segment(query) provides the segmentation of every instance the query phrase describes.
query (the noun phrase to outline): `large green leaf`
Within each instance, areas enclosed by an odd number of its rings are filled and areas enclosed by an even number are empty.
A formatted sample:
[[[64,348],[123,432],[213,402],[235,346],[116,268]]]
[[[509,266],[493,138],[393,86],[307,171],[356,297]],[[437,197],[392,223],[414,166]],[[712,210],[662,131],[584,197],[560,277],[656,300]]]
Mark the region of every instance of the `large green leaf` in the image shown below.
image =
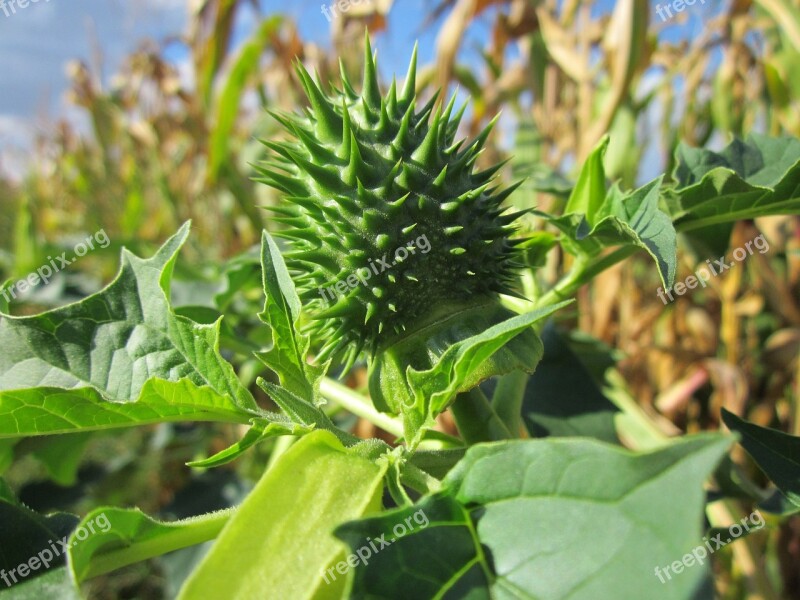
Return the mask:
[[[800,214],[800,140],[790,137],[774,137],[752,134],[747,141],[735,140],[719,153],[704,149],[697,149],[682,145],[678,148],[675,172],[676,188],[666,193],[666,205],[678,231],[685,232],[762,216],[786,214]]]
[[[219,394],[207,386],[199,387],[187,380],[172,382],[154,379],[146,382],[133,402],[113,402],[106,399],[101,392],[91,388],[80,388],[69,390],[46,387],[3,392],[0,396],[0,437],[18,437],[126,427],[172,421],[214,421],[247,424],[260,413],[256,411],[247,411],[234,404],[230,398]]]
[[[201,325],[175,314],[169,306],[169,282],[177,255],[190,230],[186,224],[150,259],[141,259],[124,250],[121,269],[115,280],[101,291],[77,303],[31,317],[0,316],[0,344],[7,349],[0,357],[0,433],[7,435],[28,435],[149,423],[164,419],[205,420],[218,417],[225,421],[246,422],[259,410],[250,393],[239,381],[231,366],[218,354],[218,325]]]
[[[685,600],[694,596],[707,583],[708,561],[667,574],[663,570],[702,545],[704,482],[731,442],[719,435],[690,436],[667,447],[648,453],[635,453],[597,441],[561,439],[507,441],[473,446],[444,480],[444,491],[400,512],[392,512],[344,526],[337,531],[356,553],[368,539],[387,532],[386,540],[393,539],[387,528],[422,510],[430,525],[405,532],[401,529],[390,532],[398,539],[365,564],[357,564],[353,597],[394,598],[400,582],[407,597],[555,599],[636,598]],[[658,567],[665,583],[659,582]]]
[[[169,381],[187,380],[198,386],[206,386],[244,409],[256,409],[254,399],[238,380],[232,368],[217,352],[218,327],[197,324],[187,318],[176,316],[169,306],[169,282],[177,254],[189,234],[188,223],[150,259],[141,259],[124,250],[122,254],[122,267],[116,279],[103,290],[77,303],[32,317],[15,317],[4,315],[0,321],[0,345],[6,349],[0,356],[0,391],[42,387],[69,389],[92,387],[110,401],[127,402],[137,398],[147,381],[156,377]]]
[[[209,553],[187,581],[179,597],[183,600],[218,598],[250,600],[263,597],[296,599],[341,597],[343,578],[327,587],[322,574],[343,555],[342,547],[331,534],[335,527],[347,520],[360,517],[379,508],[386,468],[348,452],[330,432],[316,430],[293,445],[263,477],[222,532]]]
[[[95,509],[85,517],[75,529],[69,539],[69,568],[75,581],[81,582],[89,578],[180,549],[214,539],[234,514],[233,509],[216,512],[175,522],[163,522],[155,520],[137,509],[127,509],[105,507]]]
[[[587,598],[606,597],[689,598],[708,573],[700,565],[677,575],[664,587],[657,579],[654,568],[669,565],[699,545],[704,503],[703,483],[731,442],[715,434],[687,438],[667,448],[646,454],[636,454],[594,441],[556,440],[507,443],[474,448],[444,481],[451,488],[462,505],[481,505],[477,529],[479,538],[492,554],[498,587],[509,596],[519,591],[532,598]]]
[[[741,434],[742,438],[740,443],[784,495],[795,505],[800,506],[800,437],[793,436],[773,429],[765,428],[746,421],[723,408],[722,417],[725,424],[732,430]]]

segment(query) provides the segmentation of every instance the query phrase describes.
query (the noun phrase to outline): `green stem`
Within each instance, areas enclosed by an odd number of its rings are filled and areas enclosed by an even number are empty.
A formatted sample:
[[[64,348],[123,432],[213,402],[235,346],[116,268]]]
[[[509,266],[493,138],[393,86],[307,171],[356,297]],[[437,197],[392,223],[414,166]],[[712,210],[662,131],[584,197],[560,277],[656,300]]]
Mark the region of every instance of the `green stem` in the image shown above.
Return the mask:
[[[137,542],[130,546],[116,549],[92,557],[86,573],[81,580],[94,577],[177,550],[202,543],[215,539],[234,512],[233,508],[204,516],[193,523],[187,523],[180,526],[176,526],[174,530],[156,537]]]
[[[639,249],[632,246],[623,246],[612,252],[592,261],[579,257],[570,273],[549,291],[534,302],[532,309],[549,306],[573,297],[582,286],[589,282],[600,273],[613,266],[635,253]]]
[[[457,426],[465,442],[470,445],[477,443],[516,438],[509,430],[507,426],[493,410],[487,398],[479,388],[475,388],[469,391],[458,394],[451,407]]]
[[[525,430],[522,418],[522,411],[525,394],[530,375],[521,370],[517,370],[499,378],[495,392],[491,401],[491,405],[498,416],[506,425],[509,431],[518,435]]]
[[[369,402],[366,398],[347,387],[325,376],[320,382],[320,391],[325,398],[342,406],[355,415],[399,438],[404,436],[403,426],[401,422],[383,413],[378,412]]]
[[[510,297],[503,297],[503,304],[508,308],[520,314],[552,305],[573,297],[581,287],[589,282],[600,273],[627,258],[636,252],[638,248],[631,246],[624,246],[593,261],[585,257],[578,257],[571,271],[564,277],[551,289],[543,295],[532,301],[528,301]]]
[[[439,480],[417,467],[407,462],[402,468],[401,475],[402,483],[414,490],[424,495],[434,494],[438,492],[442,489],[442,485]]]
[[[265,470],[268,470],[274,466],[282,455],[293,445],[297,438],[293,436],[281,436],[276,439]]]

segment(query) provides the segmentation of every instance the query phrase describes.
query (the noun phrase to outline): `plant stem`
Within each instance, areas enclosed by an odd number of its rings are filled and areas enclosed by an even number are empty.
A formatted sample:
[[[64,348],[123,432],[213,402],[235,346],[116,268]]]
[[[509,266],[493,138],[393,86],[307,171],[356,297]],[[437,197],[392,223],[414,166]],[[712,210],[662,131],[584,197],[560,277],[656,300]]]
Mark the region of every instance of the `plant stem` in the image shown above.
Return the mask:
[[[235,509],[227,509],[198,518],[195,523],[188,523],[176,525],[174,530],[156,537],[138,542],[133,545],[115,549],[93,556],[86,573],[81,577],[81,581],[107,573],[121,568],[136,563],[180,549],[206,542],[215,538],[234,513]]]
[[[627,258],[636,252],[637,248],[630,246],[623,246],[593,261],[580,257],[576,261],[574,266],[570,273],[549,291],[534,302],[532,309],[548,306],[572,297],[584,285],[590,281],[600,273]]]
[[[406,463],[402,468],[401,476],[403,484],[424,495],[433,494],[441,490],[442,486],[440,481],[426,472],[412,464]]]
[[[516,434],[516,437],[520,437],[520,433],[524,433],[525,429],[522,418],[522,412],[526,389],[530,376],[523,371],[517,370],[499,378],[495,392],[491,402],[492,408],[498,416],[506,425],[509,431]]]
[[[325,376],[320,382],[320,391],[325,398],[340,405],[355,415],[370,422],[374,425],[399,438],[404,436],[403,426],[401,422],[383,413],[378,412],[363,396],[343,385]]]
[[[458,394],[451,408],[458,428],[465,442],[470,445],[477,443],[515,438],[506,425],[494,411],[485,395],[478,387],[469,391]]]

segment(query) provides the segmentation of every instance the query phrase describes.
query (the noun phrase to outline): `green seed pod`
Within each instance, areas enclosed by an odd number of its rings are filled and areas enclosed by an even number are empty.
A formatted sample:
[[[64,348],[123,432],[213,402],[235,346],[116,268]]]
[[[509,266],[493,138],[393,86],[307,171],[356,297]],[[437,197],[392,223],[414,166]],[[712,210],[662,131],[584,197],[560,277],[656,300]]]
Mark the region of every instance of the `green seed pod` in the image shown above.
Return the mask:
[[[452,344],[478,333],[512,315],[498,304],[498,293],[513,293],[517,241],[510,239],[518,214],[504,214],[502,203],[517,186],[500,191],[493,181],[502,164],[480,172],[474,166],[495,121],[470,143],[454,140],[464,108],[454,114],[455,96],[447,106],[434,109],[435,99],[420,108],[416,102],[416,48],[402,91],[393,82],[385,98],[380,93],[373,54],[367,37],[362,93],[356,93],[342,69],[342,89],[328,97],[300,63],[296,69],[311,105],[304,115],[274,115],[294,137],[291,142],[264,142],[274,153],[266,166],[260,168],[261,180],[284,193],[286,202],[275,210],[277,219],[288,226],[283,233],[293,248],[286,258],[317,339],[326,340],[318,359],[339,358],[349,366],[364,349],[370,354],[370,392],[378,409],[400,412],[396,395],[405,385],[405,368],[426,369]],[[524,334],[478,369],[470,387],[487,377],[517,368],[533,369],[529,359],[520,360],[512,347],[535,343]]]

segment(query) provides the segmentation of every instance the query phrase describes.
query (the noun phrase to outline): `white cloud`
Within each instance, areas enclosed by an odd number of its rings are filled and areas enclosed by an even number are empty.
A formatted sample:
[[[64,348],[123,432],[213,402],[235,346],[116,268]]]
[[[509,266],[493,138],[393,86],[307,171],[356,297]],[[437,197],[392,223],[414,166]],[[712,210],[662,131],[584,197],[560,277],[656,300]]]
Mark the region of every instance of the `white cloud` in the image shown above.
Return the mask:
[[[97,48],[102,52],[103,79],[107,82],[118,69],[122,60],[145,37],[160,40],[183,31],[187,15],[186,0],[139,0],[132,2],[121,0],[40,0],[6,16],[0,7],[0,160],[3,170],[18,172],[30,150],[36,129],[48,119],[40,119],[37,126],[36,115],[51,115],[59,117],[73,112],[62,96],[68,84],[63,67],[68,60],[79,59],[91,63]]]

